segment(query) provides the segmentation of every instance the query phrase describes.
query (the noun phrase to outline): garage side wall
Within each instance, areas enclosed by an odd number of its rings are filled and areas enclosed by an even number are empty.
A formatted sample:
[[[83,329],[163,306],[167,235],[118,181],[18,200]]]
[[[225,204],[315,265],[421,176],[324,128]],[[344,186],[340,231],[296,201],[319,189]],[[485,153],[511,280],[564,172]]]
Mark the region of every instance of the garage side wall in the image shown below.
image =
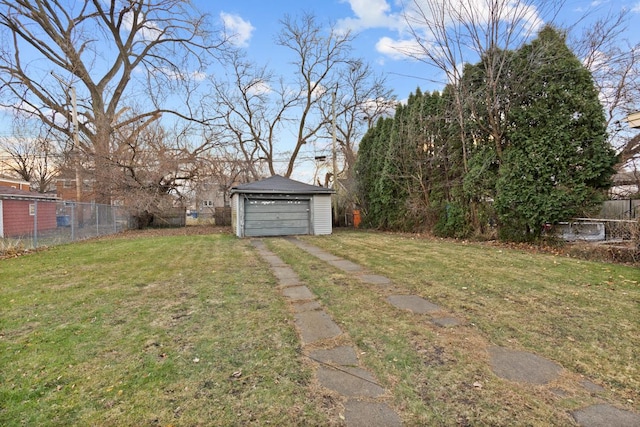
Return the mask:
[[[331,195],[315,195],[313,198],[313,233],[316,235],[330,235],[332,232],[332,216]]]
[[[236,193],[232,195],[231,202],[231,206],[232,210],[231,215],[232,229],[235,235],[239,237],[243,237],[243,230],[241,216],[241,208],[240,206],[243,199],[241,195]]]
[[[33,233],[34,229],[34,217],[35,211],[32,213],[30,206],[34,206],[36,202],[31,200],[3,200],[3,237],[14,237]],[[38,224],[37,222],[38,231],[47,231],[56,229],[57,225],[56,220],[56,202],[37,201],[37,206]]]

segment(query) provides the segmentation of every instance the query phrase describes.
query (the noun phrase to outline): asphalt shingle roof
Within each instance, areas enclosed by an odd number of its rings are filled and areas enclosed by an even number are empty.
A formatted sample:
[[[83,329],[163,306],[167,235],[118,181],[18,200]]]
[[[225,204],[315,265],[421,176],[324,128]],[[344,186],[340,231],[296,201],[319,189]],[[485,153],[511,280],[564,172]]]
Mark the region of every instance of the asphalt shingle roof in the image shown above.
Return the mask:
[[[28,191],[18,189],[11,187],[0,186],[0,198],[23,199],[31,199],[54,200],[59,200],[56,196],[50,194],[46,194]]]
[[[231,189],[231,193],[258,193],[281,194],[329,194],[334,192],[333,189],[307,184],[277,175],[260,181],[239,185]]]

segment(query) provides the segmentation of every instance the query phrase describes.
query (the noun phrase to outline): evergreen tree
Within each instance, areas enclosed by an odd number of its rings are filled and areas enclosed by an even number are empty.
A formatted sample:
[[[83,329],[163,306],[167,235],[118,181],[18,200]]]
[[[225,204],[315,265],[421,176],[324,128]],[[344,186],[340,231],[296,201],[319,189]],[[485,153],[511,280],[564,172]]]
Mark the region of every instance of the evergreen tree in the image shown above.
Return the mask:
[[[379,189],[380,189],[379,182],[381,176],[381,172],[385,161],[384,156],[387,151],[389,136],[393,121],[391,118],[380,118],[375,126],[369,129],[360,143],[356,165],[356,170],[360,203],[363,214],[363,225],[376,228],[381,227],[385,222],[382,213]]]
[[[553,27],[545,27],[534,41],[519,50],[511,74],[519,79],[517,89],[513,90],[509,113],[508,144],[501,163],[496,188],[495,206],[499,217],[501,237],[512,240],[528,240],[539,236],[545,223],[555,224],[581,214],[601,201],[603,190],[609,187],[616,156],[607,142],[605,117],[591,75],[566,45],[564,36]]]
[[[401,221],[404,215],[404,203],[407,197],[402,167],[402,158],[408,141],[407,134],[409,107],[404,105],[398,105],[388,137],[386,151],[382,153],[384,160],[377,185],[377,199],[380,209],[379,215],[381,219],[379,227],[387,229],[401,229]],[[411,95],[409,100],[413,101],[415,96]]]

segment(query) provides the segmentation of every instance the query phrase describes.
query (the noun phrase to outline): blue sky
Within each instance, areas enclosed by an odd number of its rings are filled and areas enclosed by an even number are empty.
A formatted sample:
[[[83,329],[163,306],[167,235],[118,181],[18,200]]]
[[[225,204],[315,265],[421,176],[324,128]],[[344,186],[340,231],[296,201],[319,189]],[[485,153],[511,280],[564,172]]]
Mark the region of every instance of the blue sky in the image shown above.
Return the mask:
[[[404,99],[419,86],[424,90],[440,89],[446,79],[423,63],[403,58],[393,46],[400,43],[411,44],[412,40],[402,15],[404,5],[412,4],[413,0],[255,0],[242,0],[234,2],[213,2],[205,0],[197,0],[196,4],[200,10],[208,12],[217,23],[224,21],[230,30],[235,30],[237,36],[236,41],[247,50],[251,58],[276,70],[287,60],[280,57],[287,52],[272,41],[281,27],[279,21],[287,14],[294,16],[311,11],[321,22],[333,22],[340,28],[349,29],[358,34],[354,45],[354,54],[367,60],[374,66],[377,72],[384,74],[398,99]],[[559,26],[566,27],[580,20],[580,25],[588,25],[599,16],[626,10],[631,14],[631,21],[640,19],[640,0],[597,0],[593,1],[567,0],[554,21]],[[633,44],[640,42],[640,28],[631,25],[627,35]],[[537,10],[531,11],[543,23],[549,22],[539,15]],[[489,0],[475,0],[479,3],[485,3]],[[538,4],[544,4],[546,0],[541,0]],[[450,0],[454,3],[460,0]]]

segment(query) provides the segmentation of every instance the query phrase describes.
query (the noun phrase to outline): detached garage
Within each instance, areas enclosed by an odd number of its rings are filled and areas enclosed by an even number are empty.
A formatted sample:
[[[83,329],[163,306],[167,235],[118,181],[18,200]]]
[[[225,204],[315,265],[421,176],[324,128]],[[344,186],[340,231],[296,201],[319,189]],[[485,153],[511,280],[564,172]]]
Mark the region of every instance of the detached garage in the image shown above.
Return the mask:
[[[35,229],[38,232],[55,230],[57,226],[56,210],[58,199],[54,196],[27,191],[14,188],[0,186],[0,238],[25,236],[33,234]]]
[[[303,183],[276,175],[261,181],[237,186],[231,189],[232,225],[235,234],[240,237],[276,236],[291,235],[322,235],[331,234],[332,230],[331,189]]]

